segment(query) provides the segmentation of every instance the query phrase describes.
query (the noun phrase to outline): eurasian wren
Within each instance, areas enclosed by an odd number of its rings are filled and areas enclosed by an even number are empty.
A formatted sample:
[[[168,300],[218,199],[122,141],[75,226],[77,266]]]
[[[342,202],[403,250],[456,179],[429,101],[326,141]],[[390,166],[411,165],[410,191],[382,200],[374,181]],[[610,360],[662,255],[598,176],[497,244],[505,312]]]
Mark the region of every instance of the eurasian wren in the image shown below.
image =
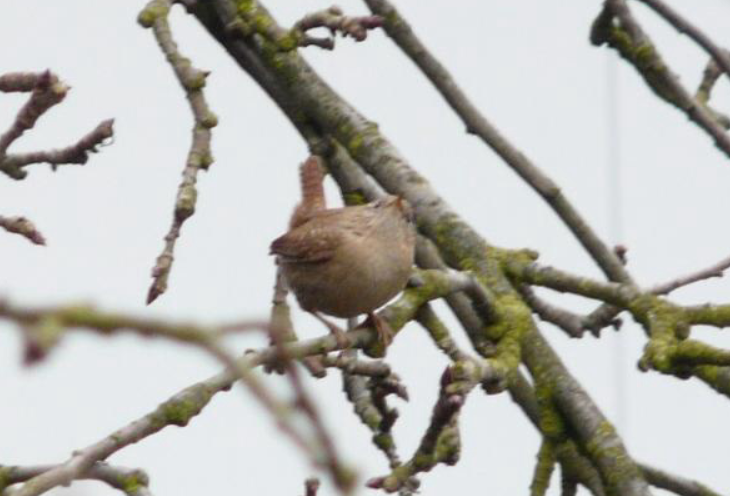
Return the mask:
[[[288,286],[294,293],[302,309],[319,317],[318,312],[341,318],[351,318],[366,313],[378,331],[381,340],[387,345],[390,339],[386,323],[372,313],[400,292],[408,281],[414,260],[415,234],[412,208],[403,198],[388,196],[367,204],[326,210],[322,188],[322,172],[315,156],[301,166],[303,200],[294,213],[287,233],[273,241],[270,248],[272,254],[276,255]]]

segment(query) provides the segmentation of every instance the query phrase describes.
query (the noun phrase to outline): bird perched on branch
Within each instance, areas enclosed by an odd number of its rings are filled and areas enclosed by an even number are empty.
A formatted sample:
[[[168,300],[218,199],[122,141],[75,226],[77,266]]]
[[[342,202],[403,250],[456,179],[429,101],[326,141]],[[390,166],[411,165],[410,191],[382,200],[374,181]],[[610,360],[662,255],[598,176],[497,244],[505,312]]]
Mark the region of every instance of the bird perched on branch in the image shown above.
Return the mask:
[[[270,249],[272,255],[276,255],[288,287],[295,295],[302,309],[311,313],[325,324],[341,341],[344,336],[339,328],[320,315],[320,313],[341,318],[352,318],[364,314],[368,315],[368,321],[377,331],[380,339],[386,347],[392,339],[392,331],[386,322],[373,312],[398,294],[405,286],[409,278],[414,260],[415,236],[412,210],[408,202],[397,196],[388,196],[364,205],[327,209],[323,189],[323,172],[317,156],[311,156],[300,166],[302,200],[292,215],[288,232],[272,242]]]

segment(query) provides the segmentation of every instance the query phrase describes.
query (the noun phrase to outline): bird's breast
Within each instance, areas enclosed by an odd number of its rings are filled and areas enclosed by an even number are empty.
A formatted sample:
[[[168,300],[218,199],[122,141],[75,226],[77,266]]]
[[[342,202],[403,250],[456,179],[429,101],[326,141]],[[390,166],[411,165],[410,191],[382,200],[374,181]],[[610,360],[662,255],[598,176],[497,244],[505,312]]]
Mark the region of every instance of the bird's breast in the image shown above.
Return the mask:
[[[413,261],[413,252],[408,250],[388,249],[388,247],[376,246],[366,238],[354,237],[350,239],[345,239],[335,251],[332,258],[324,262],[316,263],[283,263],[282,267],[289,286],[295,294],[302,308],[308,311],[317,311],[340,318],[349,318],[373,311],[381,306],[398,294],[404,287],[410,274]]]

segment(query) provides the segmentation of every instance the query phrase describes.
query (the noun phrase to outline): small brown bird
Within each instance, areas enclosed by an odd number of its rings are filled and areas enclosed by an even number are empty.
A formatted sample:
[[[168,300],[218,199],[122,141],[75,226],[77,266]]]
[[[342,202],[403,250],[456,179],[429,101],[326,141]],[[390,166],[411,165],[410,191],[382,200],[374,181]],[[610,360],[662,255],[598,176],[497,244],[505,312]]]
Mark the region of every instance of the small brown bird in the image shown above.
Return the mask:
[[[381,341],[387,346],[392,339],[392,332],[385,322],[374,314],[375,310],[399,293],[405,286],[410,275],[414,259],[415,235],[412,210],[407,201],[393,195],[364,205],[332,209],[326,209],[321,184],[321,172],[315,156],[302,165],[303,200],[293,215],[289,231],[271,243],[271,254],[276,255],[288,287],[294,292],[301,307],[319,318],[337,335],[338,328],[320,316],[319,312],[336,317],[351,318],[366,313],[378,332]]]

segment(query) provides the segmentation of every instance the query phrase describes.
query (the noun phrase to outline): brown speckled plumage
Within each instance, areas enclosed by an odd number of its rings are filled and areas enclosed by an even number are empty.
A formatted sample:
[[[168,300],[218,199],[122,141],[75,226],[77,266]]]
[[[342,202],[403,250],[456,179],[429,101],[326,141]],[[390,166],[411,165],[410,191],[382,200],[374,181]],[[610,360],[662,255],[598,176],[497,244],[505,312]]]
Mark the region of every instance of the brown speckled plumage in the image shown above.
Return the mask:
[[[314,214],[305,222],[274,241],[271,245],[271,253],[277,255],[289,287],[295,294],[302,308],[308,311],[318,311],[337,317],[348,318],[371,312],[384,304],[403,289],[410,274],[414,256],[415,233],[410,220],[410,208],[404,200],[392,196],[367,205],[326,210]]]
[[[414,260],[415,238],[412,210],[405,200],[392,195],[365,205],[331,209],[326,209],[323,185],[323,173],[317,157],[312,155],[301,167],[300,176],[302,191],[302,200],[292,215],[288,232],[272,242],[270,252],[276,256],[285,280],[302,308],[320,318],[341,338],[341,331],[321,317],[319,313],[346,319],[368,313],[381,338],[387,345],[391,337],[387,324],[372,313],[400,292],[407,283]]]

